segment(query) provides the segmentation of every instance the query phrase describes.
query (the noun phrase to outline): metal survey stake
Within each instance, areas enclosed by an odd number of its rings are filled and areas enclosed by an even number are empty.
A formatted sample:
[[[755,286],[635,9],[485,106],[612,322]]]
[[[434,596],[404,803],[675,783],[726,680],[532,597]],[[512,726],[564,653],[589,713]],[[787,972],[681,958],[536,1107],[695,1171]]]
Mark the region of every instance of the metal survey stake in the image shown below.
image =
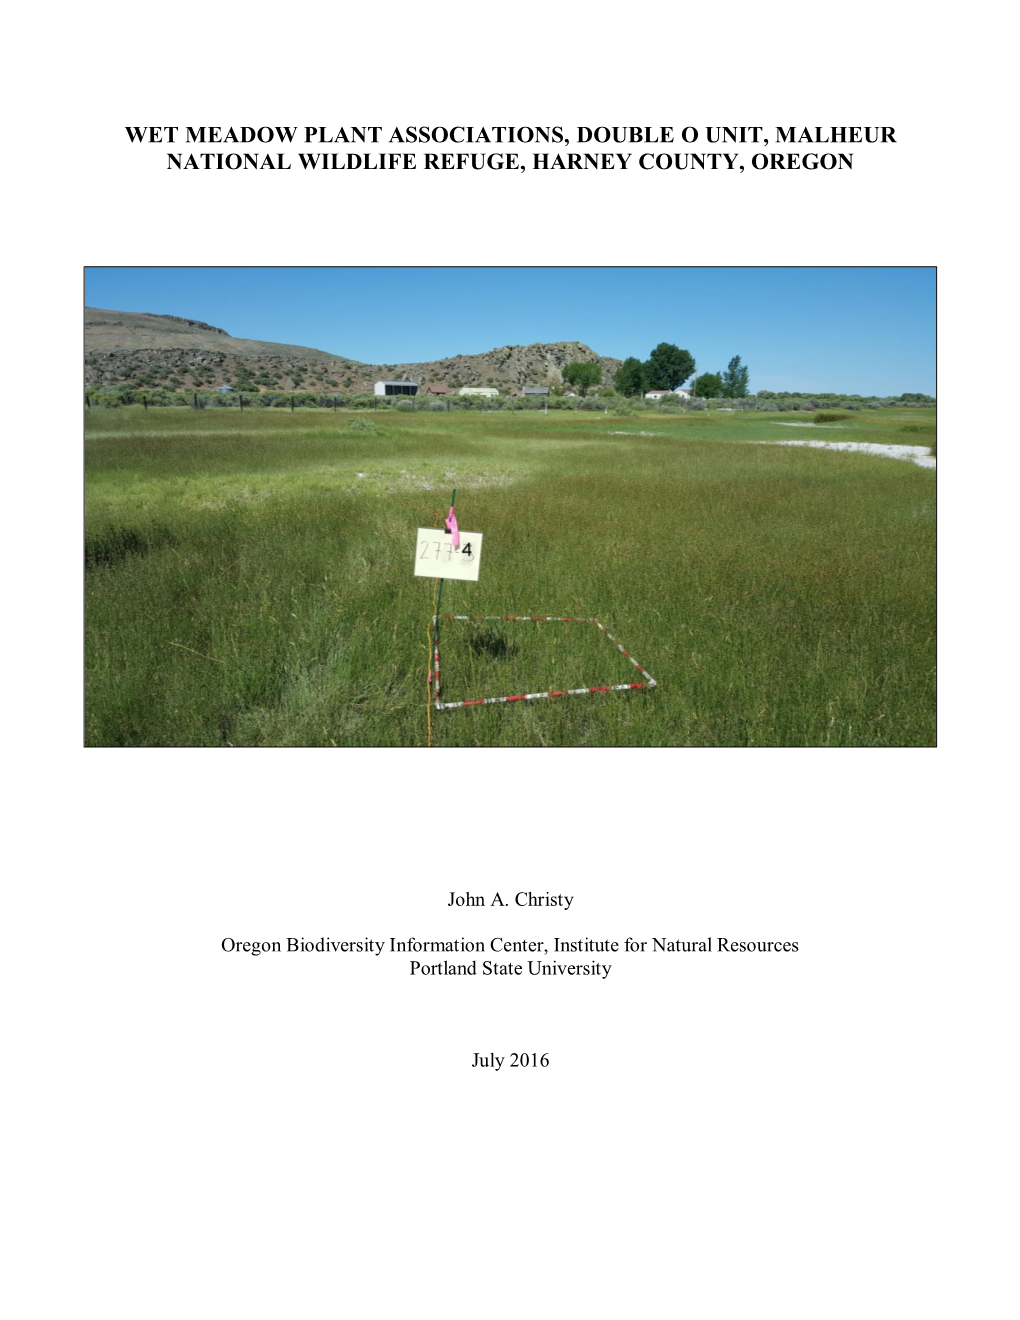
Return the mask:
[[[456,487],[452,490],[449,513],[444,519],[444,528],[418,528],[415,553],[415,575],[439,579],[438,595],[430,625],[430,663],[429,684],[438,690],[439,672],[439,626],[443,589],[446,580],[477,581],[479,576],[482,541],[482,533],[461,531],[458,525],[455,512]]]

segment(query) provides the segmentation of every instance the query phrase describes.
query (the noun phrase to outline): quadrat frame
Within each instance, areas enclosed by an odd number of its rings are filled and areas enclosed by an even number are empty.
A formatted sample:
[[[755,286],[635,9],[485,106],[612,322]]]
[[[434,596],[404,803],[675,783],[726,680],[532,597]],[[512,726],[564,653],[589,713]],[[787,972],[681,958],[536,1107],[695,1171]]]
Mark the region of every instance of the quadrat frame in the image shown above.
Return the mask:
[[[438,711],[489,704],[507,703],[640,689],[650,690],[657,687],[657,682],[643,667],[609,632],[598,619],[564,616],[464,616],[435,614],[433,618],[433,654],[429,680],[432,687],[434,709]],[[617,648],[643,676],[645,681],[630,683],[492,697],[485,697],[445,703],[441,699],[440,676],[439,626],[441,621],[471,621],[558,622],[584,624],[594,624]]]

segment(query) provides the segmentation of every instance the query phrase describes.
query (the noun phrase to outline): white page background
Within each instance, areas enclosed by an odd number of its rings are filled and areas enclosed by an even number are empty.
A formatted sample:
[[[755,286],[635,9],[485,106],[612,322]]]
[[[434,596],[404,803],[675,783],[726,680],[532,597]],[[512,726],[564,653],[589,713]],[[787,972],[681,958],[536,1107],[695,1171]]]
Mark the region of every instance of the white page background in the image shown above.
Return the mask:
[[[12,444],[11,607],[20,638],[9,705],[14,826],[11,948],[14,1315],[126,1317],[531,1316],[831,1317],[1005,1315],[999,1187],[1008,923],[1003,912],[1010,678],[1001,589],[976,565],[1000,562],[988,488],[994,457],[974,463],[975,392],[951,387],[999,350],[1000,208],[992,199],[974,216],[973,179],[946,169],[946,149],[988,151],[953,115],[984,80],[957,61],[947,96],[950,33],[901,6],[562,13],[527,4],[508,11],[203,10],[189,16],[113,6],[20,21],[49,54],[20,77],[23,107],[10,158],[23,177],[9,257],[18,372],[46,383],[46,405],[27,397],[9,416]],[[79,457],[81,266],[299,264],[941,264],[944,415],[955,555],[941,562],[954,602],[943,751],[109,751],[80,749]],[[857,149],[852,174],[180,174],[161,169],[160,147],[129,147],[124,124],[891,124],[899,146]],[[798,955],[613,956],[609,979],[410,979],[399,956],[223,954],[220,940],[288,938],[707,938],[799,940]],[[489,807],[464,819],[420,803],[421,781],[466,773],[485,778]],[[447,908],[449,891],[573,893],[570,912]],[[549,1051],[546,1070],[472,1070],[474,1052]],[[44,541],[28,572],[18,548]]]

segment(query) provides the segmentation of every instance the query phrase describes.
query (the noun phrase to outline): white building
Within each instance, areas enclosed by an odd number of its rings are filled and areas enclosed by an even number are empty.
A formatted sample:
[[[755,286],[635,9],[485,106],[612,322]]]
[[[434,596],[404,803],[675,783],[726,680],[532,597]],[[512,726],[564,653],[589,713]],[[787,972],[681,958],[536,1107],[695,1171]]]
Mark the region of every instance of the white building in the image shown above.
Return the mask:
[[[459,395],[466,396],[472,395],[488,397],[497,397],[499,393],[498,389],[482,387],[464,387],[459,390]]]
[[[415,382],[403,381],[377,381],[374,385],[374,394],[381,397],[417,395],[419,391],[419,384]]]
[[[684,398],[688,398],[692,397],[692,393],[690,389],[677,387],[673,392],[677,395]]]
[[[661,390],[653,390],[646,392],[644,398],[652,400],[659,400],[673,393],[673,391],[660,389]]]

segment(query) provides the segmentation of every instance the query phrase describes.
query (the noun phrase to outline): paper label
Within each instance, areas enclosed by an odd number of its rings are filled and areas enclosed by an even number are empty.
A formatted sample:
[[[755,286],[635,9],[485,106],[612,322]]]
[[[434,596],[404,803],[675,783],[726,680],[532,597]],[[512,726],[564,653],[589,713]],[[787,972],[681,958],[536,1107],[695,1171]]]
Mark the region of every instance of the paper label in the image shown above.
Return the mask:
[[[415,576],[478,581],[482,542],[482,533],[460,530],[460,547],[453,547],[453,537],[442,528],[418,528],[415,555]]]

